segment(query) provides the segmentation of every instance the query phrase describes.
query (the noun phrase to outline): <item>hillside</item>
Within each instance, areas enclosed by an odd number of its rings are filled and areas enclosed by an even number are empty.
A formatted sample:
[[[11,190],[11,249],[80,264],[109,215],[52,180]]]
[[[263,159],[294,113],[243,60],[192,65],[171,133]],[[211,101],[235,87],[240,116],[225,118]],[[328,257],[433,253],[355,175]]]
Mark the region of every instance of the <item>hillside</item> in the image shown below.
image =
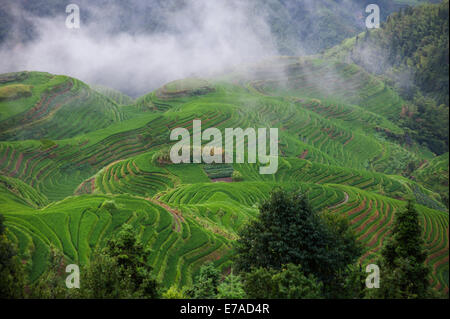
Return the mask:
[[[22,85],[28,87],[29,94],[10,96],[1,100],[2,104],[0,115],[0,140],[53,139],[60,139],[72,137],[78,134],[87,132],[106,127],[125,118],[124,114],[114,101],[98,93],[81,81],[65,76],[60,76],[36,72],[19,72],[0,75],[0,92]]]
[[[96,248],[101,247],[124,222],[132,225],[138,232],[143,243],[152,250],[151,263],[164,287],[189,285],[200,267],[208,260],[225,272],[230,268],[237,231],[258,213],[257,206],[275,186],[301,190],[306,193],[313,207],[318,211],[327,210],[348,218],[365,250],[360,262],[364,265],[374,260],[391,228],[395,213],[411,198],[417,202],[425,244],[429,251],[428,263],[433,269],[431,280],[437,290],[448,292],[448,210],[444,204],[442,189],[435,184],[436,172],[448,171],[448,162],[443,164],[427,147],[408,139],[404,128],[395,123],[405,102],[392,87],[356,65],[313,58],[279,57],[253,65],[241,66],[234,71],[209,79],[189,78],[168,83],[159,89],[132,101],[112,90],[99,89],[95,91],[77,79],[30,71],[1,75],[0,88],[11,85],[29,85],[32,94],[0,102],[2,118],[0,150],[0,211],[5,215],[9,238],[18,244],[22,255],[31,257],[30,273],[33,281],[45,271],[50,245],[61,249],[69,261],[83,265],[87,264]],[[202,129],[217,127],[223,133],[225,128],[274,127],[279,129],[279,164],[275,175],[261,175],[258,171],[259,164],[172,164],[164,159],[170,146],[169,131],[177,127],[185,127],[191,132],[193,119],[202,119]],[[233,172],[240,172],[241,179],[237,181],[231,178]]]
[[[421,184],[425,185],[429,188],[440,194],[448,208],[449,202],[449,153],[444,154],[436,157],[429,161],[424,162],[413,174],[415,180],[419,181]]]
[[[446,0],[438,4],[423,4],[414,8],[407,8],[391,15],[380,29],[366,31],[324,52],[322,57],[358,64],[370,73],[382,76],[384,80],[396,89],[406,101],[403,114],[395,123],[410,130],[411,137],[415,139],[420,143],[425,144],[435,153],[440,154],[448,152],[448,138],[449,124],[448,120],[449,102],[449,2]]]
[[[416,89],[436,100],[437,104],[444,104],[448,106],[449,86],[448,48],[449,12],[449,2],[446,0],[439,4],[425,4],[412,8],[407,8],[389,16],[386,22],[378,29],[367,31],[326,52],[325,57],[335,57],[355,63],[376,74],[383,74],[392,79],[406,97],[413,97]]]

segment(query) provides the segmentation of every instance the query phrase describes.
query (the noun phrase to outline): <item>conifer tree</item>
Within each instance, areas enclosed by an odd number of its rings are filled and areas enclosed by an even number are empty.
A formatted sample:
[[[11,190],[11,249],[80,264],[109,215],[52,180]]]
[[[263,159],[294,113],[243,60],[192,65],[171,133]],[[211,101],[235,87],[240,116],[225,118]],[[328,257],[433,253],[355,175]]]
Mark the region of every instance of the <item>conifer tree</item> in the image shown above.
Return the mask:
[[[425,263],[427,256],[422,240],[418,214],[412,202],[408,202],[407,207],[396,214],[393,230],[390,238],[388,239],[381,252],[381,257],[378,263],[380,270],[380,288],[371,290],[370,297],[381,298],[426,298],[433,297],[433,292],[430,287],[429,278],[430,269]]]

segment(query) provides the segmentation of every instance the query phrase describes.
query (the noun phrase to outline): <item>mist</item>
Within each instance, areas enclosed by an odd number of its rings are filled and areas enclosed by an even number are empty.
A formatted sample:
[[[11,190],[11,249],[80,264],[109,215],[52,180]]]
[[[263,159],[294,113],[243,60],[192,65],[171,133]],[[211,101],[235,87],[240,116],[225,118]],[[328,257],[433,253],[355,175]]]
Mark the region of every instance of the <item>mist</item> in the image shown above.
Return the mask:
[[[180,9],[162,12],[161,20],[170,27],[170,31],[158,32],[132,32],[121,29],[121,19],[146,19],[142,15],[123,17],[118,7],[110,6],[103,9],[85,4],[80,5],[81,25],[79,29],[66,29],[65,22],[67,15],[64,11],[57,15],[48,17],[24,15],[17,7],[11,6],[17,15],[22,15],[33,27],[37,34],[33,40],[26,42],[16,41],[13,30],[5,43],[0,48],[0,73],[12,72],[22,70],[47,72],[72,76],[88,83],[112,87],[134,97],[140,96],[153,90],[172,80],[193,76],[207,77],[239,64],[256,62],[260,59],[278,54],[271,35],[270,28],[263,17],[255,15],[243,1],[208,0],[188,0]],[[90,19],[83,19],[85,14]]]

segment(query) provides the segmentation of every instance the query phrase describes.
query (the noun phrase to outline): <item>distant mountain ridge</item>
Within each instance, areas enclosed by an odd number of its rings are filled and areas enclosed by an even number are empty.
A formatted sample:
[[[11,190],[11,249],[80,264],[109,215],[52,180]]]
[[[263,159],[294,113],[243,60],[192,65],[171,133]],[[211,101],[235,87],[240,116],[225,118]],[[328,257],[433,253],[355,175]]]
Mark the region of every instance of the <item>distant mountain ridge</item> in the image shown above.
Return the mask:
[[[373,74],[383,77],[386,82],[395,87],[406,101],[403,113],[398,122],[403,126],[409,128],[416,139],[426,144],[436,153],[441,154],[448,152],[449,126],[448,118],[449,110],[449,1],[446,0],[439,4],[426,4],[413,8],[408,8],[390,16],[387,22],[383,23],[380,29],[368,31],[346,40],[341,44],[326,51],[322,56],[327,59],[334,58],[345,62],[358,64]]]
[[[325,0],[253,0],[245,2],[251,13],[257,16],[265,17],[275,41],[280,54],[287,55],[312,54],[324,49],[329,48],[347,38],[355,35],[365,29],[365,8],[372,1],[344,0],[337,1]],[[90,11],[83,10],[82,22],[101,21],[108,26],[108,19],[115,19],[119,22],[111,28],[110,32],[127,32],[132,34],[147,33],[160,33],[171,32],[173,28],[165,21],[164,16],[168,14],[175,14],[190,3],[186,0],[154,0],[150,1],[134,0],[125,2],[118,0],[81,0],[76,3],[82,8],[91,7],[97,9],[95,17]],[[41,0],[33,1],[20,0],[9,3],[3,1],[0,5],[0,44],[13,35],[15,41],[28,41],[36,37],[38,31],[27,20],[27,16],[49,17],[65,14],[65,7],[70,2]],[[381,0],[376,3],[380,6],[382,21],[391,13],[403,7],[429,1],[417,0],[396,1],[386,0]],[[102,15],[102,10],[108,10],[114,8],[115,16]]]

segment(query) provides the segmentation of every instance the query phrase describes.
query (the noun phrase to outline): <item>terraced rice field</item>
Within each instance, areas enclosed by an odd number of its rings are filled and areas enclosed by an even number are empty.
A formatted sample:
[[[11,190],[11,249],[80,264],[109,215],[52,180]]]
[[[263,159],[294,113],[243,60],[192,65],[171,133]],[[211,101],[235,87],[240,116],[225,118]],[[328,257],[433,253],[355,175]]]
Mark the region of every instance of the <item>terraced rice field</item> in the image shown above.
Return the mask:
[[[232,247],[227,239],[202,228],[193,220],[186,217],[181,225],[181,229],[177,229],[172,215],[164,208],[148,200],[126,196],[89,196],[85,195],[74,198],[70,198],[51,206],[36,212],[22,214],[17,212],[8,216],[8,226],[12,230],[10,234],[12,239],[17,242],[22,252],[30,250],[33,257],[31,272],[31,279],[37,278],[44,269],[51,244],[63,251],[69,261],[83,265],[89,263],[90,257],[124,223],[128,223],[134,226],[141,236],[142,241],[155,252],[151,256],[151,263],[158,273],[158,278],[164,283],[187,284],[191,278],[191,274],[201,262],[211,259],[219,266],[226,263],[228,259],[226,253]],[[217,259],[216,257],[218,251],[226,252]]]
[[[448,171],[448,157],[437,158],[421,145],[404,145],[396,138],[405,133],[391,120],[400,114],[403,102],[394,91],[356,66],[313,59],[281,58],[252,68],[252,72],[236,72],[210,80],[192,79],[173,82],[134,101],[118,92],[102,88],[93,89],[76,79],[33,72],[4,77],[10,82],[0,82],[0,86],[21,83],[32,86],[32,96],[0,103],[0,212],[5,215],[9,238],[17,243],[24,258],[31,257],[30,276],[34,280],[45,271],[50,245],[59,248],[71,262],[87,265],[96,249],[101,248],[123,223],[129,223],[137,230],[142,240],[152,251],[150,258],[157,276],[165,286],[189,284],[201,265],[209,260],[225,272],[232,265],[233,243],[243,225],[258,214],[258,206],[276,186],[306,193],[316,211],[328,210],[348,218],[365,250],[359,262],[366,264],[375,260],[392,228],[395,213],[404,207],[408,198],[416,199],[423,229],[423,237],[429,252],[428,262],[433,270],[430,280],[437,290],[448,292],[448,211],[442,200],[445,194],[437,176]],[[158,160],[157,155],[168,150],[174,141],[169,140],[170,130],[182,126],[192,133],[194,119],[202,120],[202,129],[217,127],[223,133],[225,128],[274,127],[279,128],[279,162],[277,174],[259,175],[259,164],[174,164]],[[212,182],[217,178],[228,178],[237,171],[243,176],[240,182]],[[408,177],[407,168],[411,162],[420,168]],[[325,79],[320,84],[315,78]]]

